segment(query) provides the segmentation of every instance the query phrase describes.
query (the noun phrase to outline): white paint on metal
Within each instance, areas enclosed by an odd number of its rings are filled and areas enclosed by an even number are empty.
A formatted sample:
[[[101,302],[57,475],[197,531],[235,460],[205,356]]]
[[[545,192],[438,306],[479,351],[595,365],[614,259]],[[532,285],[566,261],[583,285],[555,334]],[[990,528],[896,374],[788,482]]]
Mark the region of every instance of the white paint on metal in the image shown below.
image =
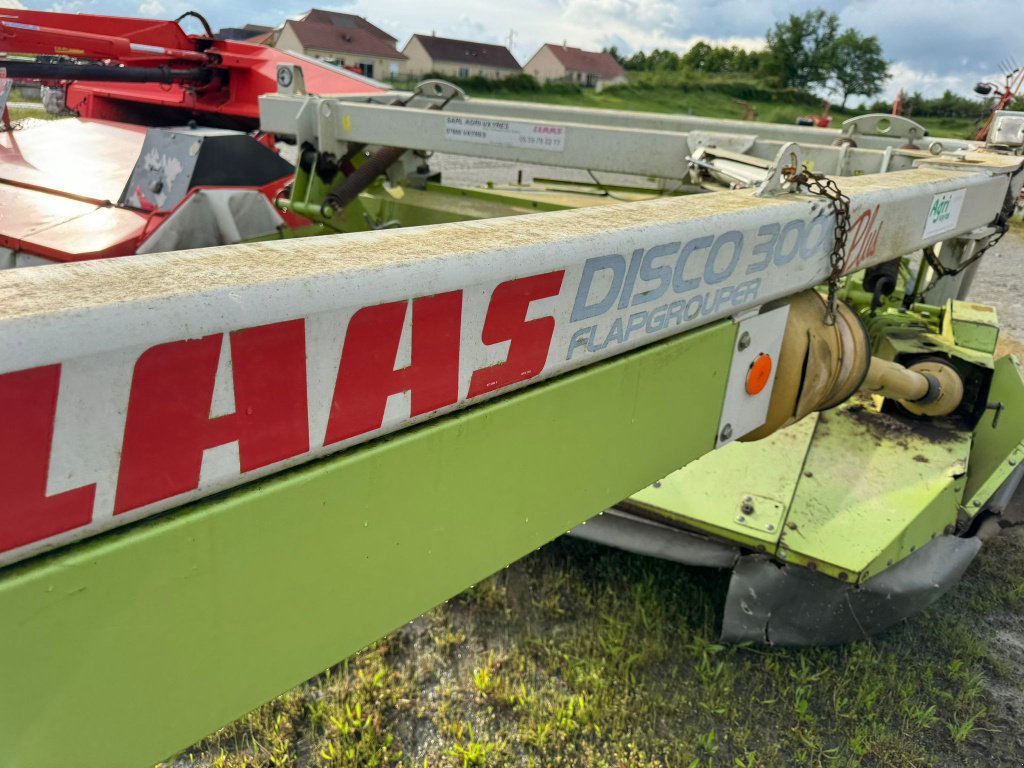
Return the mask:
[[[524,121],[508,120],[509,110],[487,114],[470,110],[473,100],[449,104],[443,111],[414,108],[423,101],[402,107],[314,96],[297,97],[268,94],[260,97],[261,130],[283,136],[294,137],[299,145],[308,142],[321,151],[343,155],[349,143],[401,147],[589,170],[623,173],[682,180],[690,174],[686,158],[693,152],[693,143],[708,138],[709,134],[690,134],[670,128],[671,123],[640,121],[637,128],[601,111],[569,111],[552,113],[580,120]],[[885,160],[881,150],[826,146],[813,143],[801,146],[805,161],[818,172],[829,174],[879,173]],[[550,151],[559,144],[528,143],[521,135],[508,130],[499,141],[484,138],[484,133],[468,140],[460,125],[514,124],[563,130],[563,137],[571,133],[572,140],[562,142],[560,151]],[[744,153],[770,162],[786,142],[776,140],[770,126],[757,125],[773,138],[738,135],[728,144],[743,147]],[[914,159],[913,153],[895,152],[887,164],[889,170],[909,169]],[[524,118],[533,114],[529,105],[514,104],[515,109],[523,109]],[[458,136],[449,132],[449,124],[461,132]],[[599,116],[602,122],[582,122]]]
[[[139,256],[0,273],[0,375],[60,364],[59,393],[47,466],[47,495],[95,485],[95,503],[89,524],[0,553],[1,564],[127,523],[464,407],[751,309],[821,282],[828,272],[834,222],[817,199],[796,195],[764,200],[746,190],[521,217]],[[239,407],[231,370],[238,370],[230,333],[288,321],[301,323],[309,450],[241,473],[237,439],[205,449],[196,487],[114,515],[133,376],[141,355],[162,344],[213,336],[222,355],[210,417]],[[414,360],[411,299],[457,293],[458,362],[455,394],[448,404],[414,415],[408,391],[390,395],[379,427],[331,443],[326,434],[353,316],[368,308],[395,303],[406,314],[394,370]],[[967,189],[957,227],[965,232],[992,221],[1008,189],[1006,174],[929,169],[878,178],[847,179],[853,220],[870,222],[849,252],[852,270],[919,250],[926,217],[935,195]],[[547,319],[551,326],[535,370],[516,370],[511,382],[470,398],[473,374],[507,361],[514,341],[500,333],[485,341],[485,324],[499,303],[502,284],[559,274],[555,289],[528,302],[525,320]],[[18,418],[23,403],[0,403],[6,419]],[[187,383],[191,372],[173,371]]]
[[[2,114],[8,105],[8,100],[14,82],[6,77],[6,71],[4,68],[0,68],[0,114]]]
[[[787,304],[770,311],[744,319],[737,324],[737,341],[730,366],[716,446],[721,447],[747,434],[765,423],[775,381],[782,342],[790,309]],[[771,375],[763,390],[755,395],[748,394],[746,387],[747,375],[755,360],[762,354],[768,356],[772,364]],[[749,345],[741,349],[739,341],[745,334],[749,335]]]
[[[1024,147],[1024,113],[1020,112],[999,110],[993,115],[991,127],[987,141],[987,145],[997,145],[1011,147]]]
[[[675,115],[623,110],[565,106],[508,100],[486,99],[473,97],[458,105],[458,111],[469,114],[495,116],[554,123],[599,124],[603,126],[686,133],[701,132],[740,134],[755,137],[757,142],[768,141],[778,142],[797,141],[803,146],[818,145],[830,146],[843,133],[839,129],[801,126],[734,119],[709,118],[692,115]],[[882,149],[887,146],[898,147],[907,143],[907,138],[890,132],[874,134],[858,132],[856,139],[858,146],[863,148]],[[392,92],[369,97],[370,102],[387,103],[412,95],[406,92]],[[947,149],[968,147],[969,141],[957,139],[944,139]],[[414,103],[422,102],[440,104],[442,99],[417,99]],[[366,96],[346,97],[351,100],[366,101]]]

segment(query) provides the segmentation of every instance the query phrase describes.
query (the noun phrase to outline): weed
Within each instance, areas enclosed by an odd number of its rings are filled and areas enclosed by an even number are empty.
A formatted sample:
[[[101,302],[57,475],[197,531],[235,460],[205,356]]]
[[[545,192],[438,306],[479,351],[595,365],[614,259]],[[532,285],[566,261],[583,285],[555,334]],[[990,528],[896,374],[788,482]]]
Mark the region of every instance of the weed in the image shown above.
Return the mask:
[[[487,658],[486,664],[473,670],[473,683],[479,698],[485,699],[493,695],[498,688],[500,681],[499,677],[496,673],[496,666],[494,652],[490,651]]]
[[[713,757],[719,750],[718,738],[713,728],[705,734],[698,738],[698,745],[709,757]]]
[[[488,757],[493,753],[504,751],[506,746],[504,742],[479,741],[475,739],[471,723],[466,722],[458,735],[465,741],[454,745],[445,753],[460,760],[463,768],[484,768],[488,763]]]
[[[963,743],[968,739],[975,730],[978,719],[985,715],[986,710],[982,708],[968,717],[960,718],[955,715],[946,725],[954,744],[958,745]]]

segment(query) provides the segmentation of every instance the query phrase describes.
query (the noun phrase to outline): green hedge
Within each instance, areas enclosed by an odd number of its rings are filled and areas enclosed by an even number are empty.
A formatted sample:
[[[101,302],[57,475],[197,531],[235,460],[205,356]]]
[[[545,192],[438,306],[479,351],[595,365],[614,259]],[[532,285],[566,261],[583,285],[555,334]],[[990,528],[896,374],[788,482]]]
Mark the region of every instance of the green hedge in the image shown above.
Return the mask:
[[[792,89],[774,88],[757,77],[740,75],[720,75],[700,73],[691,70],[630,72],[628,85],[610,86],[608,92],[634,90],[674,90],[690,93],[713,92],[747,100],[799,104],[818,105],[821,101],[820,97]]]
[[[430,79],[439,79],[453,83],[472,95],[484,95],[496,93],[512,93],[523,94],[538,93],[561,94],[581,94],[581,88],[572,83],[559,81],[541,84],[532,76],[524,73],[503,78],[494,79],[478,76],[460,78],[438,73],[429,73],[422,76],[391,81],[397,87],[412,89],[419,81]]]

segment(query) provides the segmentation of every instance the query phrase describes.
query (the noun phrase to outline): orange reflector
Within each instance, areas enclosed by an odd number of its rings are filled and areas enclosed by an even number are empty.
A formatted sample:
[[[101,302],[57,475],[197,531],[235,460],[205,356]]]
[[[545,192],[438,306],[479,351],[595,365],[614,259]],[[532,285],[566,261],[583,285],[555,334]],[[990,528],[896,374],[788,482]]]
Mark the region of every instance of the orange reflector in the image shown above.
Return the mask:
[[[749,395],[758,395],[763,391],[770,379],[772,371],[772,360],[770,356],[766,354],[760,354],[751,364],[746,377],[746,390]]]

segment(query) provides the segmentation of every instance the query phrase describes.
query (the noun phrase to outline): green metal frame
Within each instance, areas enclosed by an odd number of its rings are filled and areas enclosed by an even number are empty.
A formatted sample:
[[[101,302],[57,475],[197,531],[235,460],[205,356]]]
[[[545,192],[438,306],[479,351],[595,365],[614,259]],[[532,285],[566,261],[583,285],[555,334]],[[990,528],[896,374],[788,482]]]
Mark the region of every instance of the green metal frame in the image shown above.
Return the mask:
[[[964,510],[967,515],[974,516],[1002,484],[1024,460],[1024,443],[1019,439],[1024,432],[1024,370],[1014,355],[997,359],[988,398],[989,403],[1002,403],[1003,409],[1000,413],[986,412],[975,427],[966,486],[964,493]]]
[[[0,574],[0,749],[4,768],[117,768],[150,765],[306,679],[651,482],[713,448],[735,336],[734,324],[724,321],[245,487],[9,569]]]
[[[999,329],[993,308],[954,300],[941,307],[918,304],[902,310],[902,291],[897,291],[874,313],[870,311],[871,297],[854,277],[843,287],[843,298],[859,309],[871,337],[874,354],[887,359],[902,360],[941,355],[957,364],[973,397],[1004,406],[998,414],[984,414],[972,430],[955,418],[917,422],[882,413],[880,397],[851,401],[831,411],[809,417],[755,444],[735,443],[699,459],[629,498],[627,505],[676,525],[685,526],[851,583],[863,582],[906,558],[938,536],[965,529],[1024,459],[1024,372],[1014,357],[992,361]]]

